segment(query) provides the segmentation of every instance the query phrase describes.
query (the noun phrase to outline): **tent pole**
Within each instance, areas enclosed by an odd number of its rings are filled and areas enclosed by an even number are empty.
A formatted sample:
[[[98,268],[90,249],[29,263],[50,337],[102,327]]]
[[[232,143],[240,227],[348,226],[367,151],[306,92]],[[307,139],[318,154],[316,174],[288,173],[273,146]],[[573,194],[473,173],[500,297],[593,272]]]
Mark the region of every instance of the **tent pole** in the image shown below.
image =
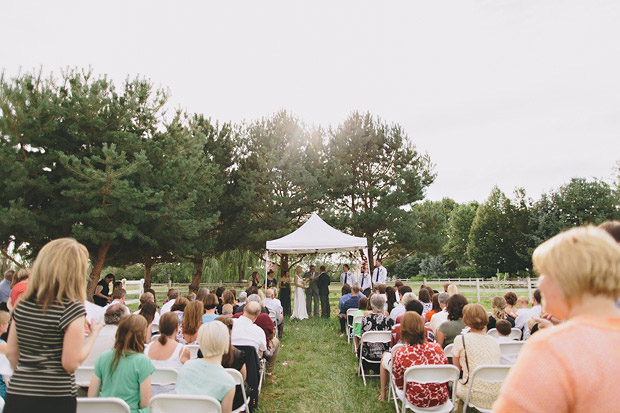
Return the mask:
[[[266,250],[265,257],[265,282],[264,287],[266,292],[266,290],[267,282],[269,266],[269,250]]]

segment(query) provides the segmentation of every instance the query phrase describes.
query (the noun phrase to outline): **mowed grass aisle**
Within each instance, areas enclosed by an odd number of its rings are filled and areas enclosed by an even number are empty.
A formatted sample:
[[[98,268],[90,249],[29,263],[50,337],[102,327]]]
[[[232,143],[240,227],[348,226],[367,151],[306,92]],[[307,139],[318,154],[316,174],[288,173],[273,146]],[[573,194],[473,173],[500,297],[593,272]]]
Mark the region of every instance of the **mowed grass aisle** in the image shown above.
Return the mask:
[[[379,377],[367,379],[367,387],[363,385],[361,377],[357,376],[357,359],[353,353],[351,344],[347,344],[346,337],[340,337],[339,326],[336,316],[332,315],[331,319],[312,318],[302,321],[286,319],[285,330],[277,363],[273,376],[266,378],[259,400],[259,412],[271,413],[276,412],[389,412],[394,411],[392,403],[376,401],[379,391]]]

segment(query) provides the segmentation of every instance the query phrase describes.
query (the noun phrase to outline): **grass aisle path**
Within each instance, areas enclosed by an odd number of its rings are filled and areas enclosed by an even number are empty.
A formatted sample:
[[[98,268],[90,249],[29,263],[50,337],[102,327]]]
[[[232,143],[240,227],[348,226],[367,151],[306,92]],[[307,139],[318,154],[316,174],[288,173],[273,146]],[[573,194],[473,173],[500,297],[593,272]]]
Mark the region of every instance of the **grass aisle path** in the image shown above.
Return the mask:
[[[329,319],[313,318],[302,321],[286,319],[284,335],[274,374],[271,378],[267,377],[260,396],[258,412],[270,413],[279,412],[394,412],[393,403],[376,401],[379,391],[379,377],[367,379],[367,387],[363,385],[362,379],[356,375],[357,369],[357,360],[345,337],[340,337],[338,322],[334,315]]]

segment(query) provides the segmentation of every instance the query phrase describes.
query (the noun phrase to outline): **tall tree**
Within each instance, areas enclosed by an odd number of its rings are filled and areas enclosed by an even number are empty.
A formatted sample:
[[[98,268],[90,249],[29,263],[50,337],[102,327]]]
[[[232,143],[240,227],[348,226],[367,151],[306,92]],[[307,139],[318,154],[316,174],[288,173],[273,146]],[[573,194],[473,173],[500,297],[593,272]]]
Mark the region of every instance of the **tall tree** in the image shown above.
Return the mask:
[[[449,222],[447,233],[447,241],[443,248],[443,254],[447,257],[448,265],[452,265],[458,269],[467,263],[467,248],[471,227],[477,212],[478,206],[478,202],[473,202],[466,204],[460,204],[450,213]]]
[[[411,242],[401,231],[395,236],[399,226],[408,216],[406,209],[423,198],[425,188],[433,182],[435,175],[428,155],[419,153],[399,125],[389,125],[367,113],[363,114],[354,112],[341,124],[329,133],[329,141],[326,148],[324,167],[321,176],[321,185],[325,190],[331,213],[328,220],[339,228],[347,229],[356,235],[368,237],[370,252],[383,259],[400,254],[398,238],[403,242]]]

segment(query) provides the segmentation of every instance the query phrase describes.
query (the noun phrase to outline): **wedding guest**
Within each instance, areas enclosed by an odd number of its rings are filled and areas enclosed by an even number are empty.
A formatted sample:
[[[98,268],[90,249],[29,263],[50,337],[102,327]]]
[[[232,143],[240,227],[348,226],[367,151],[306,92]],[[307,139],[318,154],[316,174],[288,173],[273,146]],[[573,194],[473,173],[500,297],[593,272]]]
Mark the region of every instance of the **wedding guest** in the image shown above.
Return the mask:
[[[7,304],[8,311],[13,311],[20,299],[27,289],[31,271],[30,272],[30,268],[20,268],[13,277],[11,286],[11,290]]]
[[[197,344],[198,336],[198,331],[203,322],[204,307],[202,301],[195,301],[188,304],[185,308],[181,325],[177,334],[177,341],[182,344]]]
[[[181,296],[176,298],[174,304],[170,309],[170,312],[176,313],[178,317],[180,323],[182,322],[183,314],[187,305],[189,304],[189,302],[186,298]]]
[[[498,400],[493,407],[495,412],[501,413],[517,411],[526,413],[543,411],[556,412],[608,412],[615,411],[620,403],[620,394],[617,390],[617,373],[620,368],[620,355],[617,350],[620,339],[620,312],[613,303],[620,294],[620,246],[603,230],[593,227],[577,227],[561,233],[546,241],[536,248],[532,258],[534,270],[540,275],[539,286],[545,302],[545,312],[565,322],[532,335],[522,349],[505,382]]]
[[[356,316],[371,314],[368,310],[369,303],[369,299],[365,297],[361,297],[359,300],[358,310],[353,313],[353,321]],[[356,352],[359,344],[358,339],[361,335],[361,321],[352,323],[352,333],[356,350]]]
[[[515,320],[517,316],[516,312],[517,310],[515,306],[517,301],[517,297],[515,293],[511,291],[510,292],[505,293],[504,298],[506,302],[506,310],[505,308],[506,315],[511,317]]]
[[[10,314],[5,311],[0,311],[0,336],[4,336],[8,332],[10,320]],[[3,378],[0,374],[0,396],[2,399],[6,399],[6,385]],[[7,349],[7,343],[2,339],[0,339],[0,354],[6,355]]]
[[[163,304],[161,309],[160,312],[160,316],[162,316],[167,312],[171,311],[172,306],[175,304],[176,300],[179,296],[179,291],[173,288],[168,290],[167,297],[168,297],[167,301]]]
[[[266,297],[263,302],[264,306],[269,310],[274,312],[276,316],[276,320],[278,331],[278,335],[281,337],[283,333],[284,316],[283,312],[283,308],[279,299],[275,298],[275,294],[272,288],[268,288],[266,291]]]
[[[390,331],[395,322],[384,313],[385,300],[384,296],[380,294],[373,294],[370,298],[370,302],[372,309],[372,313],[367,315],[362,318],[361,329],[361,334],[370,331]],[[362,355],[365,359],[380,361],[383,353],[389,349],[389,343],[369,343],[368,345],[363,347]],[[373,364],[364,363],[366,368],[371,368],[377,371],[377,367]]]
[[[425,318],[427,322],[430,322],[433,315],[441,311],[442,310],[439,304],[439,299],[438,301],[439,293],[435,293],[432,297],[432,309],[425,314]]]
[[[456,336],[458,336],[465,327],[463,320],[463,309],[468,303],[466,298],[460,294],[455,294],[448,299],[447,304],[448,321],[441,324],[438,329],[435,336],[436,342],[440,344],[444,348],[448,345],[453,343]]]
[[[235,392],[235,382],[222,366],[223,355],[227,353],[230,347],[230,340],[227,327],[221,322],[215,320],[201,326],[198,335],[198,339],[203,357],[187,361],[180,370],[175,390],[177,394],[188,395],[201,395],[213,397],[221,403],[223,413],[231,413]]]
[[[387,308],[387,312],[390,314],[393,309],[395,305],[396,304],[397,304],[396,298],[396,294],[394,288],[390,286],[387,286],[386,288]]]
[[[227,315],[232,316],[233,314],[233,306],[230,304],[224,304],[222,308],[222,315]]]
[[[415,294],[411,292],[407,292],[402,296],[400,304],[393,309],[390,314],[390,318],[396,322],[397,317],[404,315],[406,311],[406,305],[410,302],[417,299],[416,298]]]
[[[496,328],[496,322],[499,320],[508,320],[513,327],[515,320],[511,317],[507,316],[506,311],[506,302],[504,298],[500,296],[497,296],[492,299],[492,314],[489,318],[489,321],[487,327],[487,331],[491,329]]]
[[[495,339],[500,343],[513,342],[516,340],[511,339],[510,335],[512,331],[512,325],[506,320],[498,320],[495,327],[499,336]],[[500,364],[505,365],[513,365],[518,355],[501,355]]]
[[[114,282],[115,278],[114,274],[108,273],[103,279],[99,281],[97,285],[94,293],[93,298],[94,303],[102,307],[106,306],[111,300],[109,288],[109,284]]]
[[[450,297],[448,293],[439,293],[438,300],[441,311],[440,311],[432,316],[430,322],[430,327],[437,335],[437,331],[440,325],[447,321],[448,321],[447,302]]]
[[[395,350],[392,365],[392,370],[396,386],[402,391],[404,386],[404,373],[410,367],[416,365],[446,365],[448,361],[440,345],[436,343],[426,341],[426,337],[423,318],[412,312],[406,312],[401,321],[401,340],[405,346]],[[426,384],[414,383],[408,383],[405,392],[405,396],[409,402],[418,407],[427,408],[447,403],[449,397],[447,385],[443,383],[439,384],[435,383]],[[385,400],[385,386],[383,386],[380,399]]]
[[[121,304],[115,304],[108,307],[105,313],[104,318],[105,324],[99,333],[88,356],[81,365],[89,367],[94,366],[97,359],[101,354],[114,348],[115,338],[119,323],[125,315],[124,306]]]
[[[205,302],[206,296],[210,294],[210,290],[206,288],[200,288],[197,293],[196,300],[201,301],[202,301],[204,306]]]
[[[431,297],[433,297],[425,287],[421,288],[418,295],[418,299],[423,305],[423,311],[422,316],[425,317],[426,313],[432,310],[432,301]]]
[[[9,269],[4,272],[4,279],[0,283],[0,303],[8,303],[9,296],[11,289],[12,279],[15,273],[14,270]]]
[[[485,329],[488,323],[488,314],[481,304],[467,304],[463,309],[463,323],[470,328],[468,333],[458,336],[454,339],[453,356],[453,364],[464,372],[457,388],[457,396],[463,404],[467,397],[471,384],[471,374],[480,365],[498,365],[500,361],[500,348],[497,340],[486,335]],[[476,381],[473,385],[469,402],[481,408],[490,409],[498,394],[501,384],[482,381]]]
[[[122,288],[118,288],[113,290],[111,297],[111,302],[104,307],[104,309],[114,304],[122,304],[126,315],[130,315],[130,311],[129,310],[126,306],[125,304],[126,290]]]
[[[241,373],[244,383],[236,386],[232,409],[235,410],[239,409],[245,402],[243,398],[243,394],[241,388],[242,384],[246,389],[246,395],[249,395],[249,387],[245,381],[247,377],[247,369],[245,361],[245,352],[237,349],[231,343],[229,346],[228,352],[222,356],[222,361],[221,363],[222,367],[235,369]],[[221,316],[215,320],[222,322],[228,329],[229,333],[231,333],[233,325],[233,320],[231,317]]]
[[[168,312],[160,320],[160,335],[157,341],[152,342],[146,346],[144,353],[151,361],[156,369],[172,369],[178,372],[184,363],[190,359],[190,351],[185,345],[176,341],[176,337],[179,329],[178,320],[175,314]],[[174,385],[164,386],[159,386],[153,385],[151,389],[153,395],[164,393],[168,393],[174,390]]]
[[[190,302],[195,301],[196,297],[197,297],[196,293],[192,292],[190,292],[186,297]]]
[[[202,316],[202,323],[207,323],[215,320],[218,316],[216,313],[216,308],[218,301],[216,294],[207,294],[204,300],[204,313]]]
[[[447,294],[448,292],[449,296],[454,296],[452,295],[458,294],[458,288],[455,283],[450,283],[448,287]]]
[[[14,370],[7,391],[5,412],[27,412],[50,411],[75,412],[77,407],[74,372],[91,351],[94,342],[104,324],[99,323],[91,324],[89,337],[84,337],[85,314],[84,306],[89,253],[85,246],[70,238],[61,238],[47,243],[39,252],[33,266],[29,285],[19,304],[12,313],[13,318],[7,343],[6,356]]]
[[[237,306],[235,296],[233,292],[229,290],[227,290],[222,293],[222,306],[226,304],[230,304],[233,308],[233,313]],[[220,307],[220,311],[221,313],[221,309]]]
[[[338,315],[339,321],[340,321],[341,333],[345,333],[347,321],[351,324],[354,317],[350,317],[350,320],[347,320],[347,311],[350,309],[355,309],[359,307],[360,294],[359,287],[356,285],[351,289],[351,293],[347,294],[351,297],[343,303],[343,304]],[[348,288],[348,283],[344,285]]]
[[[118,397],[125,401],[129,406],[132,412],[147,412],[151,395],[151,376],[155,369],[148,357],[144,355],[144,347],[146,326],[146,320],[141,315],[130,315],[122,319],[118,327],[114,349],[104,353],[96,360],[93,374],[88,391],[88,397]]]
[[[281,277],[278,285],[279,289],[278,296],[282,304],[284,316],[291,316],[291,285],[290,274],[287,269]]]

